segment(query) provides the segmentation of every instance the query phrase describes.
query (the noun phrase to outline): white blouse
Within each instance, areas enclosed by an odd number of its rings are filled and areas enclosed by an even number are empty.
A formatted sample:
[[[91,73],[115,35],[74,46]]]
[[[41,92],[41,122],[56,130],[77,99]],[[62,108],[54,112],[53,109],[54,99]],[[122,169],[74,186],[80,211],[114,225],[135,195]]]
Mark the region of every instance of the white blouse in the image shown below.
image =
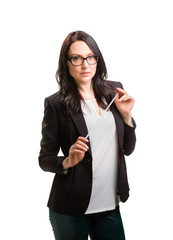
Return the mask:
[[[81,101],[81,105],[83,113],[88,129],[92,155],[93,159],[92,166],[93,175],[92,173],[92,190],[89,205],[85,213],[87,214],[106,211],[115,209],[116,205],[117,176],[118,164],[118,148],[117,131],[116,127],[115,120],[110,110],[106,111],[101,108],[101,117],[97,112],[91,101],[97,101],[94,99],[92,100]]]

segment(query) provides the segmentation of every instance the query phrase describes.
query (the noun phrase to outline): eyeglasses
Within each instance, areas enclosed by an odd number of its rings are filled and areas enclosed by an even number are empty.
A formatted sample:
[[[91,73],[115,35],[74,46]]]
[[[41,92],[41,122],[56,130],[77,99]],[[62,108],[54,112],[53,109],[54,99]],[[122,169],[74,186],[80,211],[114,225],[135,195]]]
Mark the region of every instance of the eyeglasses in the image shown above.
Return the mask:
[[[89,65],[93,65],[97,63],[99,58],[99,57],[95,55],[90,55],[92,56],[89,56],[85,58],[84,58],[80,56],[75,56],[67,59],[71,62],[71,64],[75,66],[79,66],[83,64],[85,59]]]

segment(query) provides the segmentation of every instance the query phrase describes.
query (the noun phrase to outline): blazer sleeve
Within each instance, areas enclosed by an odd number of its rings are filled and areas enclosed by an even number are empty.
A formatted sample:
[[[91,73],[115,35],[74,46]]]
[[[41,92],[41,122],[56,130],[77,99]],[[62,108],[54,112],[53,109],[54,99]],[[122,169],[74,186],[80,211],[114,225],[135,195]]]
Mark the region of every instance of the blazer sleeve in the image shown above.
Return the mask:
[[[136,124],[133,118],[132,117],[133,127],[130,126],[125,123],[124,124],[124,137],[123,148],[124,154],[128,156],[129,155],[134,151],[136,143],[136,136],[135,132]]]
[[[45,100],[44,109],[44,116],[42,124],[42,135],[41,144],[40,142],[41,147],[39,157],[39,164],[41,168],[45,171],[62,174],[63,172],[63,168],[62,164],[63,160],[67,157],[63,156],[62,157],[58,156],[58,153],[60,149],[60,141],[59,130],[58,117],[57,113],[54,108],[53,104],[51,104],[47,97]]]
[[[133,127],[130,126],[124,122],[124,135],[123,150],[125,155],[127,156],[129,155],[134,151],[136,143],[136,136],[135,132],[136,126],[135,120],[132,118]],[[119,81],[120,87],[121,88],[123,89],[123,86]]]

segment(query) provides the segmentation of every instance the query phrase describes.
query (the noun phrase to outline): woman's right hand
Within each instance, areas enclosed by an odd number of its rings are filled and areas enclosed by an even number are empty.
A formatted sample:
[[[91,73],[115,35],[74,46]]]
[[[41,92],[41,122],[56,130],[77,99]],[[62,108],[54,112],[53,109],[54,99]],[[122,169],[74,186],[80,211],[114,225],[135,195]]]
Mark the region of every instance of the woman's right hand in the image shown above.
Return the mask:
[[[89,141],[86,138],[82,137],[78,137],[77,141],[70,147],[69,153],[69,157],[66,158],[63,162],[63,166],[64,170],[69,169],[67,168],[73,167],[79,163],[84,157],[85,156],[85,152],[88,151],[88,147],[86,143]]]

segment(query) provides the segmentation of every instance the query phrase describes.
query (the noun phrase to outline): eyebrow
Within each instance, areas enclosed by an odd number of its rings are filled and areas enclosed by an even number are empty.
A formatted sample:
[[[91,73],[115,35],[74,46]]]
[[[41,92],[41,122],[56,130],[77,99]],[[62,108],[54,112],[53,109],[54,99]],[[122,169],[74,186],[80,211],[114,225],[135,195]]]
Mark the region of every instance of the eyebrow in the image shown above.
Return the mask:
[[[79,54],[72,54],[71,57],[74,56],[80,56],[83,57]],[[89,56],[95,53],[93,52],[90,53],[86,56]]]

